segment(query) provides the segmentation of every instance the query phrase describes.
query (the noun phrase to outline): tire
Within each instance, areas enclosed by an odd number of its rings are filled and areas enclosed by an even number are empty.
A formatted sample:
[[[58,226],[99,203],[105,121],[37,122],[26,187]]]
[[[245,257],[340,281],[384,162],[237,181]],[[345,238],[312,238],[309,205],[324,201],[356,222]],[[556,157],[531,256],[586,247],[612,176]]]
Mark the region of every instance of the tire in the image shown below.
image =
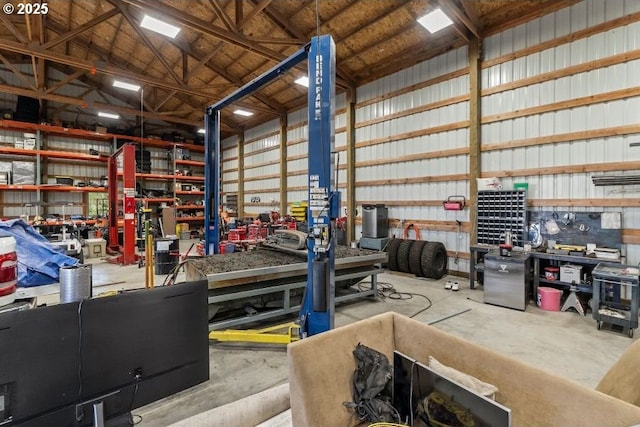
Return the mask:
[[[403,241],[402,239],[394,238],[389,242],[388,247],[388,261],[387,265],[389,270],[394,271],[398,271],[398,261],[397,263],[398,255],[397,257],[399,247]]]
[[[439,279],[447,273],[448,255],[445,246],[439,242],[427,242],[424,247],[421,256],[421,266],[424,277],[436,279]]]
[[[399,247],[397,255],[397,262],[399,271],[407,273],[410,273],[409,258],[409,253],[411,249],[414,244],[415,240],[404,240]]]
[[[410,272],[418,277],[424,277],[424,273],[422,272],[421,261],[421,255],[424,247],[427,242],[425,241],[415,241],[411,248],[409,252],[409,266]]]

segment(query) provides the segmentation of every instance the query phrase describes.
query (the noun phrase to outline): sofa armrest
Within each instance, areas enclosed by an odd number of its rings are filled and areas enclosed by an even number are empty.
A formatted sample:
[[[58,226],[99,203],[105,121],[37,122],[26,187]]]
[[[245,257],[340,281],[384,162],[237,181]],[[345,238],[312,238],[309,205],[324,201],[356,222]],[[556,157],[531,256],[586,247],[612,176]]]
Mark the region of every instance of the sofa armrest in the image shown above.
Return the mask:
[[[640,407],[640,340],[637,340],[629,347],[607,372],[603,377],[597,386],[596,390],[625,401]]]
[[[394,346],[392,313],[386,313],[348,325],[293,343],[288,346],[289,373],[292,419],[292,426],[353,426],[361,424],[353,410],[345,407],[342,403],[352,401],[352,374],[356,367],[353,351],[359,342],[383,353],[392,360]]]

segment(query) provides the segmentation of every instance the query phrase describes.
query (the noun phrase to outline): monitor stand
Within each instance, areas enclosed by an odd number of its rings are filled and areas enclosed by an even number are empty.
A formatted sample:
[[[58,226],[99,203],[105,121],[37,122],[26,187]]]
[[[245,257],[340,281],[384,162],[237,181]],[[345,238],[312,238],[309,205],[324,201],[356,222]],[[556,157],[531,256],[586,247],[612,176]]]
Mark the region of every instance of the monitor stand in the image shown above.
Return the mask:
[[[129,412],[125,414],[119,416],[105,421],[104,412],[104,401],[93,402],[92,408],[93,416],[93,427],[130,427],[131,414]]]

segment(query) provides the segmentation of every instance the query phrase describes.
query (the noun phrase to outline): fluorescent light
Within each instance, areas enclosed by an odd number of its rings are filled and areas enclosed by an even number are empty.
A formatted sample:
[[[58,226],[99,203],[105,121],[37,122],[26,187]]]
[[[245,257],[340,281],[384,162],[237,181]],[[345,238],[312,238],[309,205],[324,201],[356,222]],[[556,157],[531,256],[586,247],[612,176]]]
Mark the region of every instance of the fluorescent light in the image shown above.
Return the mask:
[[[205,134],[205,129],[202,128],[197,131],[199,134]]]
[[[438,8],[416,20],[432,34],[444,28],[453,24],[452,20],[439,8]]]
[[[307,76],[303,76],[293,81],[297,84],[305,87],[309,87],[309,79]]]
[[[108,113],[104,112],[98,112],[98,116],[100,117],[112,119],[116,119],[116,120],[120,118],[121,117],[117,114]]]
[[[248,117],[253,115],[253,113],[251,112],[240,109],[238,109],[234,111],[234,115],[235,114],[242,116]]]
[[[180,28],[157,19],[149,16],[145,14],[140,24],[141,28],[142,27],[166,36],[171,38],[175,38],[180,31]]]
[[[139,85],[128,83],[122,81],[116,80],[114,80],[113,85],[115,87],[124,89],[132,91],[139,91],[141,87]]]

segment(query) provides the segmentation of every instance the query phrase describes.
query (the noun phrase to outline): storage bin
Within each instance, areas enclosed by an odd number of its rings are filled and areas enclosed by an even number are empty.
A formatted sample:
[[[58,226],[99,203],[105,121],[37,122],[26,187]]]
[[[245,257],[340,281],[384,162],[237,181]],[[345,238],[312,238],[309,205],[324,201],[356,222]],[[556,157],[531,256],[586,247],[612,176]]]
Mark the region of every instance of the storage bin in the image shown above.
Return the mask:
[[[549,311],[560,311],[560,302],[562,291],[554,288],[546,287],[539,287],[537,297],[537,304],[541,309]]]
[[[84,240],[88,248],[87,258],[100,258],[106,256],[106,241],[101,238],[92,238],[94,239],[89,238]]]

